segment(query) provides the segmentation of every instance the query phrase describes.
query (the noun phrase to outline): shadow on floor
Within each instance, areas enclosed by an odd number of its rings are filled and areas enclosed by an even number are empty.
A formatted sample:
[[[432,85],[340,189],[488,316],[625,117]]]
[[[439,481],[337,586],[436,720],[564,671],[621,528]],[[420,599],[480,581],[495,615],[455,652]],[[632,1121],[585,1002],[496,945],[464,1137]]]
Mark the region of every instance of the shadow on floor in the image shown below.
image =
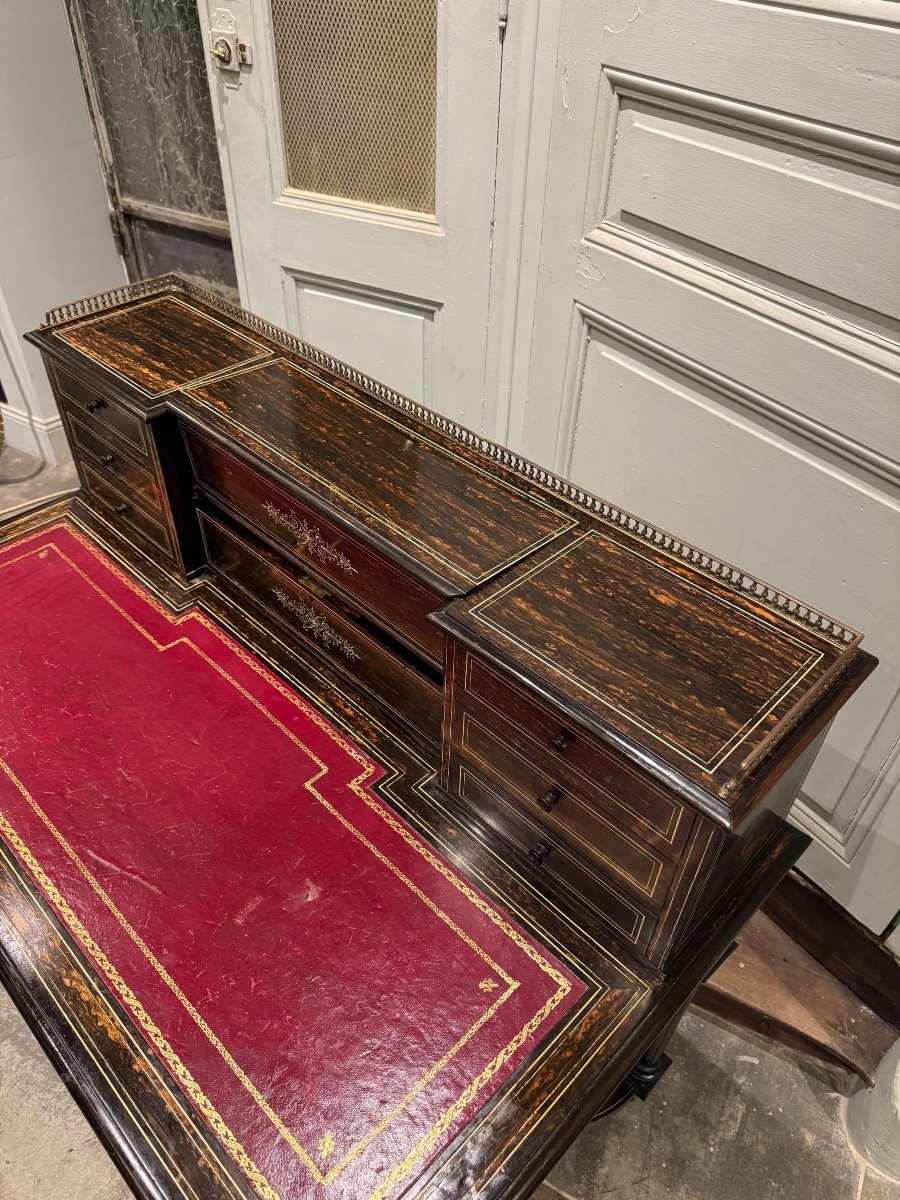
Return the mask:
[[[900,1200],[900,1187],[867,1170],[847,1145],[842,1126],[842,1108],[857,1082],[851,1075],[829,1069],[693,1010],[684,1018],[672,1046],[673,1065],[645,1104],[633,1103],[604,1121],[586,1129],[532,1200],[743,1200]]]

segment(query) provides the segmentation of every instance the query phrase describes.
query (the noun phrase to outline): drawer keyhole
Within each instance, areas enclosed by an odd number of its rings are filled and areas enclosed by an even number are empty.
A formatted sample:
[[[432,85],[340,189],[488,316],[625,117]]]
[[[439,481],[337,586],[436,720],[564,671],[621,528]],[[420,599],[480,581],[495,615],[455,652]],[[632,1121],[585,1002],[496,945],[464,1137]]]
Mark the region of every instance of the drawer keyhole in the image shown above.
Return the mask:
[[[561,731],[549,741],[552,749],[558,753],[564,752],[571,739],[571,735],[565,731]]]
[[[539,803],[549,813],[560,801],[562,797],[559,789],[551,788],[541,797]]]
[[[540,843],[529,851],[529,856],[536,865],[541,866],[550,854],[552,849],[551,845],[547,843]]]

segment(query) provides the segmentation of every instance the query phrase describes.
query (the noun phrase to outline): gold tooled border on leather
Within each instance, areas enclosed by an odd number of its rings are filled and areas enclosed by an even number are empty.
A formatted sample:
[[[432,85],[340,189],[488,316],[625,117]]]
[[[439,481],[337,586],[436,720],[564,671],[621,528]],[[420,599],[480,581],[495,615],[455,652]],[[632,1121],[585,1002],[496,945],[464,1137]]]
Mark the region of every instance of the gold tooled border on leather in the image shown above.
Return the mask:
[[[244,1086],[319,1183],[326,1186],[379,1135],[409,1102],[492,1016],[517,985],[488,956],[318,792],[314,785],[328,768],[220,666],[185,636],[165,645],[158,642],[51,541],[5,561],[0,568],[34,554],[45,555],[52,549],[94,590],[161,652],[181,643],[191,648],[290,738],[319,766],[319,774],[305,784],[312,794],[468,944],[508,985],[471,1029],[370,1132],[325,1173],[283,1124],[168,973],[134,930],[5,762],[0,759],[0,767],[71,859],[78,870],[183,1005]],[[500,913],[476,894],[466,882],[388,812],[364,784],[374,768],[371,762],[318,712],[269,673],[226,634],[195,608],[175,617],[67,522],[61,521],[18,539],[23,544],[62,528],[94,555],[103,566],[174,626],[196,620],[310,718],[365,769],[347,785],[434,868],[498,927],[558,985],[555,993],[450,1106],[420,1144],[422,1156],[479,1092],[540,1026],[572,988],[570,984]],[[69,925],[88,949],[173,1073],[266,1200],[277,1200],[277,1196],[168,1043],[110,961],[92,938],[5,816],[0,813],[0,830],[47,891]],[[376,1189],[373,1199],[387,1194]]]

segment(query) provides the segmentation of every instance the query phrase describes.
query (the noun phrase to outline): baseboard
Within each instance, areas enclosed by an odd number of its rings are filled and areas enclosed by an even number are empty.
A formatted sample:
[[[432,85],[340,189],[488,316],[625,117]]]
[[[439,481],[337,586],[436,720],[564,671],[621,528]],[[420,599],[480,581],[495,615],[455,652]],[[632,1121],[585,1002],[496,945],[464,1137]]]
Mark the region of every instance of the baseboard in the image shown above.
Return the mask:
[[[3,423],[6,445],[39,458],[49,463],[56,463],[69,454],[65,432],[59,414],[46,418],[35,417],[5,403],[0,409],[0,419]]]
[[[0,410],[0,418],[3,424],[5,445],[11,448],[36,457],[41,457],[39,443],[29,415],[5,403]]]
[[[883,1019],[900,1028],[900,961],[885,944],[818,887],[795,869],[788,874],[765,903],[763,909],[779,927]]]

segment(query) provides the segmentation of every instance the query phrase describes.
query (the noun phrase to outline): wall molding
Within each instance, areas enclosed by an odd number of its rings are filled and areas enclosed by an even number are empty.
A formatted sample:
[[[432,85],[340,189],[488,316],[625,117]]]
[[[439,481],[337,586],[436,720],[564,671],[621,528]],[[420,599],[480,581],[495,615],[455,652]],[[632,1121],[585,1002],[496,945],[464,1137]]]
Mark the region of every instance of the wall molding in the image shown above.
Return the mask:
[[[831,350],[839,350],[847,356],[892,375],[900,381],[900,352],[896,342],[783,293],[709,263],[621,226],[604,223],[584,238],[585,243],[633,262],[669,279],[788,329]]]
[[[285,310],[289,315],[292,326],[304,340],[308,336],[304,327],[300,293],[305,285],[337,298],[375,302],[400,314],[422,317],[424,338],[422,365],[424,392],[423,402],[432,408],[440,408],[441,378],[440,368],[442,303],[409,294],[390,291],[338,278],[282,267],[282,276],[284,287]]]
[[[727,97],[714,93],[693,89],[651,77],[606,67],[602,71],[617,100],[612,119],[617,121],[620,97],[646,100],[656,105],[692,115],[733,128],[754,132],[762,130],[773,139],[864,165],[897,170],[900,166],[900,146],[897,142]]]
[[[0,290],[0,354],[3,360],[3,373],[7,390],[7,403],[0,405],[0,420],[3,424],[6,443],[11,447],[53,463],[68,455],[68,446],[60,415],[52,400],[53,410],[47,417],[40,415],[40,401],[5,298]]]
[[[603,67],[599,86],[594,148],[581,237],[585,246],[614,251],[647,265],[751,311],[759,312],[830,346],[900,376],[900,357],[895,339],[854,320],[852,315],[840,316],[828,312],[828,297],[819,304],[801,282],[786,278],[783,287],[725,267],[670,243],[662,230],[659,238],[607,219],[623,100],[641,101],[650,106],[774,141],[802,152],[807,151],[900,178],[900,142],[885,139],[614,68]],[[800,294],[790,295],[793,284]]]
[[[798,11],[811,16],[862,24],[874,24],[893,29],[900,25],[900,12],[896,0],[732,0],[739,3],[785,11],[793,13]]]
[[[831,823],[827,812],[813,805],[804,795],[802,789],[791,811],[791,820],[811,835],[849,866],[864,847],[871,830],[886,806],[897,793],[897,769],[900,762],[900,729],[897,729],[889,752],[867,788],[863,788],[861,798],[843,829]],[[838,796],[835,806],[836,811],[845,795],[858,784],[858,776],[863,769],[860,763]],[[886,720],[896,720],[895,705],[891,705],[879,726],[878,733]]]
[[[67,437],[59,414],[48,418],[34,416],[9,404],[3,404],[0,408],[0,415],[7,445],[23,452],[40,458],[49,463],[56,463],[69,455]]]
[[[493,402],[493,418],[485,428],[499,443],[522,447],[538,283],[545,190],[548,170],[556,68],[556,54],[563,0],[544,0],[536,5],[510,0],[509,18],[503,42],[496,183],[485,387],[485,411],[488,416]]]
[[[800,412],[680,352],[596,311],[576,301],[559,426],[558,458],[554,469],[567,475],[581,398],[581,381],[586,351],[593,331],[640,352],[645,356],[713,390],[752,415],[761,416],[791,433],[802,437],[857,468],[896,487],[900,487],[900,463],[893,460]]]

